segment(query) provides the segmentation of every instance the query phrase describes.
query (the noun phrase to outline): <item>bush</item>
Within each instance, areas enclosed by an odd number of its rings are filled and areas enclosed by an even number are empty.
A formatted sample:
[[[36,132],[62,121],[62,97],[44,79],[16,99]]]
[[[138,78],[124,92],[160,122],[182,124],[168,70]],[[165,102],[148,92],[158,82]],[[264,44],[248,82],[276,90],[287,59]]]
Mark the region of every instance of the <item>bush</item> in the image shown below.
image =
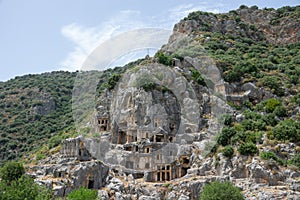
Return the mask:
[[[262,81],[263,85],[270,88],[270,89],[279,90],[280,85],[279,82],[280,82],[279,78],[272,76],[265,76]]]
[[[232,183],[228,182],[220,183],[222,182],[215,181],[210,183],[209,183],[204,186],[202,191],[200,195],[200,200],[228,200],[243,200],[244,198],[239,188],[235,187]]]
[[[224,73],[224,80],[231,83],[232,82],[237,82],[241,80],[241,76],[240,72],[238,72],[234,70],[230,70],[225,72]]]
[[[222,153],[225,157],[229,158],[233,158],[232,157],[234,153],[234,150],[232,146],[226,146],[222,149]]]
[[[245,132],[247,133],[246,137],[245,142],[260,143],[262,143],[262,140],[263,132]]]
[[[67,196],[67,200],[95,200],[97,197],[97,191],[95,190],[93,190],[81,187],[81,188],[74,190]]]
[[[244,111],[246,112],[244,112],[245,118],[245,119],[249,119],[256,120],[263,118],[262,117],[259,113],[255,112]]]
[[[141,86],[146,92],[148,92],[156,88],[156,84],[154,83],[146,83]]]
[[[0,172],[0,177],[2,181],[11,182],[17,180],[23,175],[25,174],[25,169],[22,163],[17,162],[13,161],[9,162],[6,162],[6,163],[3,167]]]
[[[281,102],[274,98],[268,100],[266,101],[266,105],[265,109],[266,107],[266,112],[271,113],[274,111],[277,106],[281,106]]]
[[[263,133],[261,132],[244,131],[241,131],[237,133],[232,140],[233,145],[234,144],[239,143],[251,142],[252,143],[262,143],[262,137]]]
[[[271,151],[269,152],[262,152],[260,153],[260,157],[264,160],[268,160],[272,159],[277,162],[281,165],[285,164],[283,163],[286,163],[273,152]]]
[[[271,152],[262,152],[261,151],[260,156],[263,160],[267,160],[271,159],[276,160],[278,158],[276,154],[274,152],[270,151]]]
[[[110,90],[114,89],[115,85],[117,84],[121,77],[121,75],[119,74],[113,74],[108,80],[107,88]]]
[[[274,137],[278,140],[285,141],[289,140],[292,141],[298,141],[300,138],[300,123],[293,120],[285,120],[283,121],[282,121],[273,128],[273,133]]]
[[[300,154],[296,154],[293,158],[290,159],[288,163],[298,167],[299,169],[300,167]]]
[[[244,143],[239,146],[238,151],[243,155],[251,155],[251,156],[255,155],[258,151],[258,150],[255,144],[251,142],[246,142],[248,143]]]
[[[242,124],[246,130],[249,130],[256,131],[254,130],[261,131],[265,130],[266,124],[262,119],[257,120],[253,120],[249,119],[250,120],[244,120],[242,123]]]
[[[272,114],[267,114],[263,116],[263,120],[267,125],[274,126],[277,124],[277,120],[275,118],[275,114],[271,113]]]
[[[191,71],[192,75],[190,76],[192,76],[192,80],[193,80],[199,84],[199,85],[206,86],[206,83],[204,79],[199,71],[195,69],[192,69]]]
[[[158,62],[165,65],[170,66],[172,65],[172,58],[171,56],[167,56],[167,55],[160,51],[158,52],[157,52],[155,56],[158,60]]]
[[[245,5],[242,5],[238,8],[241,9],[247,9],[249,8]]]
[[[273,112],[276,116],[281,117],[286,117],[287,116],[287,112],[285,108],[286,107],[281,106],[277,106],[274,110],[274,112]]]
[[[224,127],[221,132],[217,137],[217,143],[221,145],[225,146],[229,144],[231,139],[236,133],[236,132],[235,128],[231,127]]]
[[[227,127],[228,126],[232,125],[233,120],[231,115],[227,114],[225,114],[224,117],[224,123]]]

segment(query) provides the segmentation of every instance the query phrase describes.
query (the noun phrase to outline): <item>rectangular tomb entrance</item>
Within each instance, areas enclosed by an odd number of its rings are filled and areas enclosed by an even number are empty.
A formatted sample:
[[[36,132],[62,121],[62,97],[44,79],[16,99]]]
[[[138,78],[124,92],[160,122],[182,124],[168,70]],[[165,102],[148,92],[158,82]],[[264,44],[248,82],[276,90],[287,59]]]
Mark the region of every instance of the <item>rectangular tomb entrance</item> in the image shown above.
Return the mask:
[[[170,181],[172,176],[170,175],[172,175],[171,166],[169,165],[157,165],[156,177],[156,181]]]

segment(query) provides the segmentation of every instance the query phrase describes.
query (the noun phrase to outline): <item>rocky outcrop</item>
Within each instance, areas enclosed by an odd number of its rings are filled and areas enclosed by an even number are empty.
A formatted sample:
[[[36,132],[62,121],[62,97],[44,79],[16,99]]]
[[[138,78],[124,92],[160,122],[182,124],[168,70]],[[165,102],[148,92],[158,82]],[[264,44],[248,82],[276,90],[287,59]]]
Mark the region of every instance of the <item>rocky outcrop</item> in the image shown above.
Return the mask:
[[[56,109],[56,105],[54,100],[50,94],[46,92],[43,92],[41,95],[40,100],[39,102],[32,106],[32,107],[31,111],[32,115],[46,115],[50,113],[51,112]]]
[[[74,189],[82,187],[86,187],[92,189],[98,189],[104,186],[106,177],[107,177],[109,168],[104,164],[102,162],[93,160],[89,161],[81,162],[76,161],[76,159],[67,159],[61,158],[54,164],[42,164],[35,166],[28,167],[27,173],[31,176],[35,178],[35,182],[44,185],[49,188],[53,190],[55,196],[65,196]]]
[[[249,24],[254,24],[258,29],[262,30],[265,36],[266,40],[272,44],[288,44],[298,42],[300,39],[300,22],[299,17],[295,16],[294,17],[290,16],[280,17],[278,13],[275,10],[271,11],[256,9],[246,8],[238,9],[237,12],[241,19],[243,21]]]
[[[296,15],[292,16],[287,15],[283,17],[279,16],[279,12],[272,10],[263,10],[255,8],[248,8],[244,7],[228,14],[224,17],[210,13],[194,12],[174,26],[175,37],[176,33],[180,33],[190,35],[203,31],[204,32],[218,32],[224,34],[231,34],[253,39],[255,41],[267,40],[269,43],[278,45],[294,43],[300,41],[300,19]]]

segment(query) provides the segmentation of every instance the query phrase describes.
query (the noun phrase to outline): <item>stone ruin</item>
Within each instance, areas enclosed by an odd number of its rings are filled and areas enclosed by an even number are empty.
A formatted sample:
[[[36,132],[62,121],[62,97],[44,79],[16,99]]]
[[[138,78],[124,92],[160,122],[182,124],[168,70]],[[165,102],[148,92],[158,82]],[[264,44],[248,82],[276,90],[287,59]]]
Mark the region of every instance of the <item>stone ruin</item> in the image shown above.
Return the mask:
[[[97,109],[94,120],[94,131],[100,136],[95,138],[81,138],[80,141],[73,143],[67,140],[63,142],[61,153],[64,157],[75,156],[80,160],[86,160],[90,158],[101,160],[112,169],[123,172],[127,174],[133,174],[135,178],[140,178],[144,177],[145,181],[153,182],[160,181],[167,181],[185,176],[191,165],[191,156],[194,149],[193,142],[201,139],[199,130],[207,126],[200,123],[200,116],[201,110],[208,110],[200,108],[198,96],[191,92],[187,92],[189,85],[181,79],[179,74],[173,72],[158,70],[163,73],[162,76],[167,76],[169,83],[165,83],[169,88],[162,87],[160,83],[150,90],[146,90],[142,87],[132,86],[132,83],[136,84],[137,78],[130,75],[124,75],[122,80],[114,91],[104,91],[99,99]],[[149,70],[151,74],[158,73],[150,71],[161,67],[156,65],[155,67],[146,68],[145,71]],[[185,88],[181,91],[178,89]]]
[[[55,196],[65,196],[69,194],[72,190],[77,188],[84,187],[91,189],[98,189],[104,186],[106,178],[109,172],[109,167],[102,162],[92,158],[89,152],[86,148],[82,137],[73,138],[67,139],[62,142],[62,148],[59,156],[53,155],[37,165],[28,167],[27,172],[30,176],[35,177],[35,181],[39,184],[45,185],[49,189],[53,190]]]
[[[252,83],[246,83],[242,85],[237,85],[232,83],[230,84],[226,82],[222,81],[215,85],[215,89],[217,93],[219,93],[224,96],[226,101],[231,103],[236,106],[241,105],[242,105],[248,101],[253,102],[254,104],[258,103],[263,99],[268,99],[274,96],[270,93],[271,92],[266,91],[262,88],[258,88]]]
[[[91,156],[89,152],[86,148],[80,136],[76,138],[72,138],[62,141],[62,145],[61,154],[63,158],[75,158],[80,161],[87,161],[91,160]]]

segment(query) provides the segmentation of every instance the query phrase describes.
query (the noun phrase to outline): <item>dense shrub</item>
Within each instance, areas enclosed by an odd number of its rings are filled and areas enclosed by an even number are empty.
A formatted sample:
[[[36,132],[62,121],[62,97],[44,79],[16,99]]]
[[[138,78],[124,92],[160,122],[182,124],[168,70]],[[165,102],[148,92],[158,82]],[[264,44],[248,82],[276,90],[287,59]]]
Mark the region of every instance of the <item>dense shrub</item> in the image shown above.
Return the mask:
[[[251,142],[246,142],[248,143],[244,143],[239,146],[238,151],[243,155],[251,155],[251,156],[255,155],[258,151],[258,150],[255,144]]]
[[[276,116],[281,117],[286,117],[287,116],[287,112],[284,106],[277,106],[274,110],[273,112]]]
[[[160,51],[156,53],[155,56],[158,60],[158,62],[165,65],[170,66],[172,65],[172,57],[170,56],[168,56],[161,51]]]
[[[261,132],[244,131],[240,131],[233,137],[232,142],[233,144],[240,143],[250,142],[253,143],[262,143],[262,137],[263,133]]]
[[[117,84],[121,77],[121,75],[119,74],[113,74],[108,80],[108,85],[107,86],[109,90],[115,89],[114,88],[116,84]]]
[[[0,132],[13,136],[9,138],[9,142],[0,145],[0,165],[4,165],[5,161],[21,157],[25,154],[32,150],[37,150],[43,143],[47,143],[49,138],[67,128],[74,127],[72,115],[72,92],[75,78],[77,73],[64,72],[54,72],[37,75],[27,75],[4,82],[5,88],[2,88],[0,92],[5,94],[5,98],[0,100],[0,105],[5,105],[0,111],[0,115],[7,116],[7,117],[0,126]],[[55,106],[49,109],[49,112],[41,113],[32,112],[34,106],[35,107],[40,108],[44,106],[48,107],[43,100],[48,98],[54,102]],[[9,108],[5,107],[9,104]]]
[[[262,143],[262,140],[263,132],[250,132],[249,134],[248,132],[245,142],[259,143]]]
[[[266,123],[261,119],[257,120],[253,120],[249,119],[250,120],[244,120],[243,119],[242,124],[246,130],[257,131],[261,131],[265,130],[266,126]]]
[[[271,113],[272,114],[265,114],[262,119],[263,119],[263,120],[266,124],[267,125],[274,126],[278,123],[276,119],[275,118],[275,114]]]
[[[283,163],[285,162],[274,153],[275,152],[270,151],[268,152],[262,152],[260,153],[260,157],[264,160],[268,160],[272,159],[277,162],[281,165],[285,164]]]
[[[276,160],[277,158],[276,154],[274,152],[270,151],[271,152],[262,152],[260,153],[260,157],[265,160],[267,160],[271,159]]]
[[[243,200],[244,198],[239,188],[235,187],[232,183],[228,182],[220,183],[222,182],[215,181],[210,183],[209,183],[204,186],[202,191],[200,195],[200,200]]]
[[[81,187],[81,188],[74,190],[67,196],[67,200],[95,200],[97,197],[97,190],[93,190]]]
[[[231,83],[232,82],[237,82],[241,80],[241,73],[237,71],[231,70],[229,71],[224,72],[224,80]]]
[[[273,128],[273,133],[274,137],[278,140],[285,141],[289,140],[292,141],[299,141],[300,137],[300,123],[293,120],[285,120],[283,121],[282,121]]]
[[[272,76],[265,76],[262,81],[263,85],[270,88],[270,89],[279,90],[280,84],[279,85],[280,81],[279,78]]]
[[[146,92],[147,90],[147,92],[152,90],[155,89],[156,85],[157,84],[153,83],[149,82],[151,83],[146,83],[142,85],[142,87]]]
[[[235,128],[231,127],[224,127],[221,132],[217,137],[217,143],[221,145],[225,146],[231,143],[230,142],[230,141],[232,137],[236,134],[236,132]]]
[[[222,154],[226,157],[231,158],[233,156],[234,152],[234,148],[231,146],[225,146],[222,150]]]
[[[262,116],[258,113],[257,112],[245,111],[244,113],[245,119],[248,119],[257,120],[262,118]]]
[[[232,116],[228,114],[226,114],[223,116],[224,120],[224,125],[230,126],[231,124],[232,126],[233,121]]]
[[[272,98],[266,101],[265,109],[266,107],[266,112],[271,113],[275,110],[276,107],[281,106],[281,102],[274,98]]]

